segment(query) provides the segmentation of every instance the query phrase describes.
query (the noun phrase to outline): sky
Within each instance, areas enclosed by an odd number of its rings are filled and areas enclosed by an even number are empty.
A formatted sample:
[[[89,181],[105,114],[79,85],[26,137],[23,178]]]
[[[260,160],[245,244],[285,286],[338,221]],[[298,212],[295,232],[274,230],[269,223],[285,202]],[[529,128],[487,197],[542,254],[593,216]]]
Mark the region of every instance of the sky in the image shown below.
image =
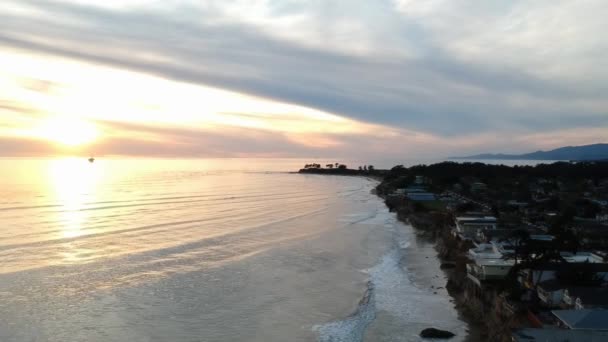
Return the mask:
[[[101,0],[3,0],[0,6],[0,156],[103,155],[166,157],[272,157],[401,158],[442,157],[487,152],[515,153],[608,141],[608,20],[608,2],[601,0],[501,0],[489,1],[467,0],[205,0]]]

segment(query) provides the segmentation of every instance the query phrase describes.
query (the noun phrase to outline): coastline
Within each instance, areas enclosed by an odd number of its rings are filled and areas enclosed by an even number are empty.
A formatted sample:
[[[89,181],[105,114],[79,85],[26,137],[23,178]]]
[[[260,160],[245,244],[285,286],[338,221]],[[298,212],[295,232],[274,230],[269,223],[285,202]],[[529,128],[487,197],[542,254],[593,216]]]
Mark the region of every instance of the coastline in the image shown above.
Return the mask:
[[[403,225],[412,237],[408,243],[407,247],[401,249],[401,258],[404,262],[403,268],[408,269],[408,277],[412,284],[419,289],[427,292],[433,296],[439,296],[448,299],[458,314],[458,318],[466,324],[466,336],[459,336],[463,342],[478,342],[485,341],[488,334],[487,328],[482,324],[477,315],[466,306],[462,295],[459,286],[453,286],[454,280],[459,275],[457,269],[445,269],[440,266],[445,262],[454,262],[448,257],[457,257],[458,251],[445,246],[445,237],[441,235],[445,227],[438,229],[426,229],[422,224],[418,224],[421,220],[413,214],[397,211],[393,213],[396,221]],[[302,169],[297,173],[304,174],[312,174],[336,176],[349,176],[360,177],[376,181],[380,184],[384,180],[385,170],[377,170],[373,173],[350,170],[345,171],[336,169],[330,170]],[[371,193],[380,199],[389,211],[393,211],[383,194],[378,192],[376,188]],[[378,328],[371,325],[365,335],[377,337],[382,335]],[[432,327],[432,324],[422,324],[410,327],[416,335],[423,329]],[[440,325],[434,328],[442,328]],[[449,327],[443,327],[449,331]]]
[[[407,262],[407,267],[411,272],[412,282],[421,288],[427,287],[433,294],[448,297],[458,313],[460,319],[467,324],[466,335],[463,341],[470,342],[478,342],[485,341],[486,332],[483,326],[470,313],[463,305],[463,299],[458,293],[451,290],[448,285],[455,271],[452,269],[442,269],[440,265],[447,261],[447,260],[441,256],[441,250],[442,238],[430,236],[428,232],[415,226],[407,221],[398,218],[398,220],[412,229],[416,239],[411,242],[412,246],[406,250],[405,255]]]

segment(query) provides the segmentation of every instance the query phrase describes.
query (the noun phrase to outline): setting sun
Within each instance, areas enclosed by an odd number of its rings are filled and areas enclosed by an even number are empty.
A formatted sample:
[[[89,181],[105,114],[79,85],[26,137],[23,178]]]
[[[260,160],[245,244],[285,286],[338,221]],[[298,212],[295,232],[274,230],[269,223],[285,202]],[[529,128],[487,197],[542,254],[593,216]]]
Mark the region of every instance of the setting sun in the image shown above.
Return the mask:
[[[65,117],[51,119],[43,124],[38,131],[38,135],[43,138],[67,146],[74,147],[93,142],[98,137],[99,133],[97,127],[93,124],[87,121],[77,118]]]

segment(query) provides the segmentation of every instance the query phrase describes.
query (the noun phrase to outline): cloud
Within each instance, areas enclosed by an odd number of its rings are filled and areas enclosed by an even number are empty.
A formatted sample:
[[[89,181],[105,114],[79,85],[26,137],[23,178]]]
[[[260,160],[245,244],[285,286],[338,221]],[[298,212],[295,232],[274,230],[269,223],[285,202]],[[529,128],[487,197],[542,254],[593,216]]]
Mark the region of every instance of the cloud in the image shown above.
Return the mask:
[[[534,1],[482,2],[470,0],[290,1],[204,1],[138,2],[125,7],[121,1],[97,2],[81,0],[77,2],[19,0],[0,10],[0,41],[4,49],[15,49],[113,66],[174,80],[206,85],[298,105],[377,125],[377,130],[387,130],[385,136],[360,133],[343,134],[276,132],[223,127],[224,131],[174,131],[170,128],[146,133],[173,138],[175,142],[161,146],[153,141],[131,141],[125,138],[103,144],[108,153],[129,149],[133,152],[224,155],[259,154],[294,155],[300,154],[397,153],[407,154],[411,150],[449,155],[454,148],[503,148],[511,144],[527,149],[535,136],[541,146],[561,132],[579,132],[590,142],[608,132],[608,44],[598,32],[604,32],[608,8],[603,1]],[[271,117],[261,113],[227,113],[222,115],[283,124],[300,119],[297,114]],[[348,144],[365,145],[364,151],[348,148]],[[34,88],[48,91],[42,79]],[[569,140],[583,141],[568,133]],[[601,133],[585,135],[585,130]]]
[[[55,82],[48,80],[33,78],[21,78],[19,81],[22,87],[28,90],[45,94],[51,93],[60,85]]]
[[[56,149],[43,140],[19,137],[0,137],[0,156],[7,157],[18,157],[43,156],[52,155],[57,153]]]

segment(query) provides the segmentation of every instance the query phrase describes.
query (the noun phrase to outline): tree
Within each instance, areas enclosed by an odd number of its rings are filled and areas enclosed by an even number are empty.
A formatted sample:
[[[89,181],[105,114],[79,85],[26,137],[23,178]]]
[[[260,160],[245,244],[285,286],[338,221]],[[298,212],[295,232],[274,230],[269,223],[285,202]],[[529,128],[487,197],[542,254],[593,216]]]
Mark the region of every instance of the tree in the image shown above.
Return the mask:
[[[556,277],[561,283],[573,286],[602,286],[606,282],[603,276],[597,272],[597,268],[593,267],[597,264],[585,262],[586,263],[572,264],[567,264],[557,270]]]
[[[370,171],[374,171],[374,166],[372,165],[368,165],[368,170]]]
[[[326,168],[333,169],[333,164],[328,164],[327,163]]]
[[[475,210],[475,204],[471,203],[473,202],[468,202],[461,203],[457,205],[456,210],[458,212],[465,212]]]
[[[541,266],[548,263],[567,263],[561,254],[563,252],[576,252],[580,243],[574,234],[568,230],[557,232],[552,241],[532,239],[529,232],[523,229],[516,229],[507,240],[513,248],[513,252],[504,254],[502,259],[509,260],[513,260],[514,264],[509,273],[508,279],[514,282],[520,270],[524,269],[539,270],[540,272],[536,280],[532,279],[535,289],[538,283],[542,278],[544,267]]]
[[[418,202],[414,202],[412,206],[414,212],[419,213],[428,211],[427,210],[426,208],[422,203]]]
[[[347,169],[347,166],[343,164],[340,164],[338,167],[338,169],[345,170],[343,169]]]

